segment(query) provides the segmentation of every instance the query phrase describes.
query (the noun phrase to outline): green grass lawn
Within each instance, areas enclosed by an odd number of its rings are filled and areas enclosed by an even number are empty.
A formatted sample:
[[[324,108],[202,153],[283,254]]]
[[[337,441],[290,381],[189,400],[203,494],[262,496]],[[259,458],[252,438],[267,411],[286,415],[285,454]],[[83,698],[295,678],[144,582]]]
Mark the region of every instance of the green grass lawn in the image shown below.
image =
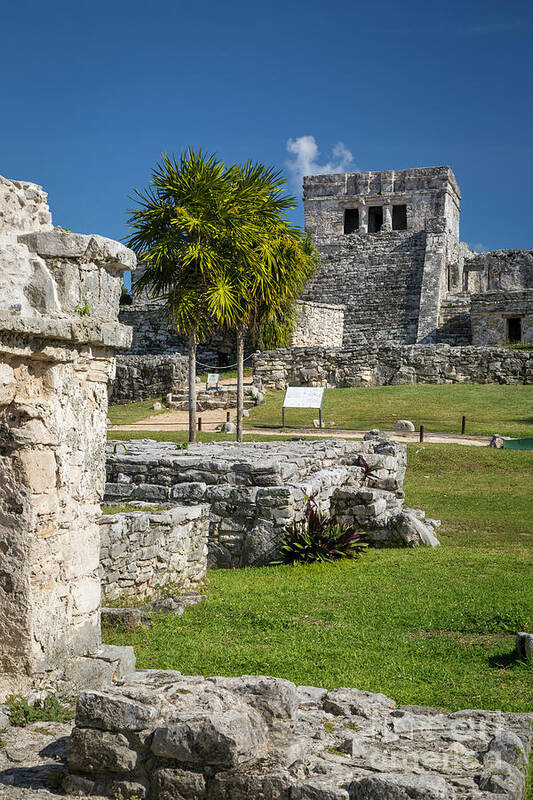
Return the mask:
[[[418,429],[421,423],[425,425],[426,431],[453,432],[460,433],[462,416],[466,415],[467,425],[466,432],[472,434],[490,434],[497,433],[510,436],[533,436],[533,387],[521,385],[417,385],[413,386],[394,386],[366,387],[326,390],[324,400],[323,419],[335,421],[337,428],[356,429],[368,429],[374,427],[391,429],[397,419],[410,419]],[[250,416],[244,423],[249,426],[265,425],[279,427],[281,423],[281,408],[284,392],[279,391],[267,394],[265,405],[250,410]],[[286,409],[286,424],[290,426],[313,426],[312,420],[318,416],[317,410]]]
[[[279,675],[300,683],[329,687],[350,686],[391,695],[400,703],[420,703],[453,709],[473,707],[526,711],[533,707],[533,668],[513,658],[514,630],[533,630],[533,506],[531,502],[533,453],[447,445],[411,445],[406,486],[407,502],[443,519],[442,548],[372,550],[360,560],[302,567],[281,567],[209,572],[207,601],[178,618],[159,619],[153,627],[132,632],[106,630],[105,637],[110,644],[134,644],[140,668],[174,668],[186,673],[235,675],[254,673]]]
[[[113,425],[127,424],[134,423],[152,416],[156,416],[165,412],[169,409],[164,408],[160,411],[155,411],[150,407],[156,402],[161,402],[161,398],[151,398],[141,401],[123,404],[110,405],[108,409],[108,417]]]

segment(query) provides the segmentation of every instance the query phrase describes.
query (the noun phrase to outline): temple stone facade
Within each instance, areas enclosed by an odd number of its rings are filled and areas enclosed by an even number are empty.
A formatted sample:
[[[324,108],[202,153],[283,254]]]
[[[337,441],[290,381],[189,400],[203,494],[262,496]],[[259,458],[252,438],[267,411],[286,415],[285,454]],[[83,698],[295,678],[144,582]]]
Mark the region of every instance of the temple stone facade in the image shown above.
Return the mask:
[[[533,288],[533,250],[502,250],[477,254],[459,239],[460,191],[450,166],[312,176],[304,178],[305,230],[311,234],[321,257],[321,265],[309,281],[302,301],[344,304],[346,308],[342,346],[393,339],[404,344],[438,342],[460,345],[472,343],[470,297],[472,293],[502,291],[513,293]],[[521,341],[527,341],[525,323]]]
[[[34,184],[0,179],[0,696],[33,688],[107,682],[113,677],[112,660],[101,647],[100,628],[99,532],[97,522],[103,489],[108,380],[113,376],[115,348],[129,345],[131,333],[116,321],[123,271],[135,268],[135,254],[117,242],[98,236],[75,234],[53,227],[44,190]]]

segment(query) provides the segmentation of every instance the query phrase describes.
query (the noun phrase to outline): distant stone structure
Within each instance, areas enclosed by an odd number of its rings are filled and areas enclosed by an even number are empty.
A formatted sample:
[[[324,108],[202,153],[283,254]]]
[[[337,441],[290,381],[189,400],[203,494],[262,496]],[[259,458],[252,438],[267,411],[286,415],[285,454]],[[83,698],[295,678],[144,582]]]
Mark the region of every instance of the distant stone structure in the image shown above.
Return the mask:
[[[254,382],[265,389],[284,389],[288,386],[319,386],[344,387],[423,384],[485,384],[489,383],[510,384],[533,384],[533,350],[518,351],[507,348],[439,345],[405,345],[394,342],[378,342],[371,344],[338,348],[310,347],[288,348],[262,352],[255,355],[253,361]]]
[[[123,670],[123,655],[128,670],[134,666],[133,651],[102,647],[100,632],[99,532],[97,522],[103,486],[108,382],[113,373],[115,348],[128,346],[131,333],[116,321],[123,271],[135,268],[135,254],[114,240],[72,233],[53,228],[44,190],[36,184],[0,179],[0,700],[10,693],[52,688],[71,693],[77,685],[104,685]]]
[[[459,239],[460,191],[450,166],[312,176],[304,178],[305,227],[312,236],[321,258],[321,265],[308,283],[302,299],[319,303],[343,303],[345,307],[343,346],[393,339],[402,343],[445,343],[463,345],[472,343],[470,295],[496,291],[505,293],[495,314],[515,321],[506,327],[487,323],[484,336],[478,329],[474,337],[478,344],[494,345],[526,340],[528,327],[520,321],[533,311],[533,299],[523,297],[519,309],[508,294],[533,289],[533,251],[508,250],[477,254]],[[485,310],[486,319],[492,312],[488,305]]]

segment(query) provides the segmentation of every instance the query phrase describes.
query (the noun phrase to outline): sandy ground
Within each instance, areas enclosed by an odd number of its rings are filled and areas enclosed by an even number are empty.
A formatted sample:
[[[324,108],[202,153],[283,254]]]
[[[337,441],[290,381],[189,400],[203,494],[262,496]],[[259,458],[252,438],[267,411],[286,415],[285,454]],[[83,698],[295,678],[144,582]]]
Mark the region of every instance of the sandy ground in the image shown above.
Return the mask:
[[[188,429],[188,411],[170,411],[165,413],[154,415],[135,423],[111,426],[108,430],[112,432],[116,430],[129,431],[141,430],[146,431],[175,431]],[[312,435],[317,437],[330,438],[334,436],[341,436],[345,438],[361,439],[367,430],[346,430],[339,428],[318,429],[312,428],[256,428],[248,425],[245,418],[245,433],[250,434],[298,436],[299,435]],[[478,446],[488,446],[491,436],[463,436],[451,433],[426,432],[424,436],[424,442],[431,443],[449,443]],[[226,414],[229,410],[231,422],[235,420],[236,413],[235,408],[202,411],[197,415],[202,419],[202,431],[216,431],[226,420]],[[419,442],[419,433],[397,433],[393,431],[384,431],[391,440],[405,443],[412,442]]]

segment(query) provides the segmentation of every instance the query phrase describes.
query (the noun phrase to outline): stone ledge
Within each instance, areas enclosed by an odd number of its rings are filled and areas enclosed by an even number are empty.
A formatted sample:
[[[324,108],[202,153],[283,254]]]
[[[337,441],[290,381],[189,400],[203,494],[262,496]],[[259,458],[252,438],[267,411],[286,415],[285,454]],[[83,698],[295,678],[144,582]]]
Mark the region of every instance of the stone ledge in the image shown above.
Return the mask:
[[[102,345],[113,348],[126,347],[131,343],[131,329],[117,322],[76,318],[67,316],[63,317],[54,317],[37,314],[21,316],[15,311],[1,311],[0,316],[0,331],[4,331],[38,338],[73,342],[77,344],[91,344]]]
[[[56,228],[51,231],[43,231],[24,234],[18,236],[18,241],[26,245],[30,251],[35,252],[44,257],[75,258],[82,258],[100,265],[119,270],[134,270],[137,262],[136,256],[134,252],[117,241],[98,235],[90,235],[68,232]]]

